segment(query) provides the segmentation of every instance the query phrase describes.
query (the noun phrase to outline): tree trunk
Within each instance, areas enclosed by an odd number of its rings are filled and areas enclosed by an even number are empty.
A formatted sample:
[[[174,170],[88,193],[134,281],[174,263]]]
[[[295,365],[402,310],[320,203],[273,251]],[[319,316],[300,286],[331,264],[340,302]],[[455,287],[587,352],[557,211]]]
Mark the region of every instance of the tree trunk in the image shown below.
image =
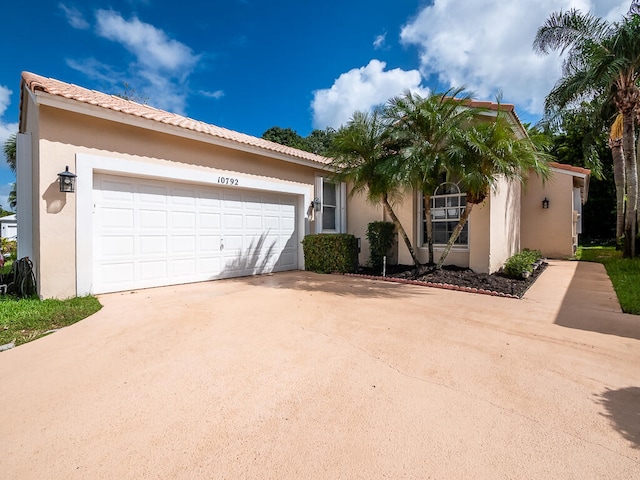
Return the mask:
[[[633,109],[627,109],[623,114],[623,150],[625,162],[625,171],[627,200],[625,218],[623,258],[633,258],[635,255],[635,243],[637,212],[637,198],[638,176],[635,149],[635,122]]]
[[[407,247],[417,269],[421,265],[417,257],[410,240],[407,234],[399,220],[395,214],[388,200],[388,196],[385,194],[382,199],[383,204],[388,214],[392,220],[398,231],[405,243],[406,247]]]
[[[474,204],[467,201],[463,212],[459,219],[458,223],[454,229],[442,254],[436,266],[436,271],[441,269],[455,242],[459,236],[466,223],[468,219]]]
[[[428,262],[431,266],[434,262],[433,241],[433,224],[431,216],[431,195],[423,193],[424,216],[426,228],[426,241],[428,248]]]
[[[618,139],[610,139],[609,144],[612,152],[613,164],[613,171],[616,194],[616,240],[619,242],[624,232],[625,216],[624,208],[625,188],[625,167],[624,154],[622,146],[622,138]]]

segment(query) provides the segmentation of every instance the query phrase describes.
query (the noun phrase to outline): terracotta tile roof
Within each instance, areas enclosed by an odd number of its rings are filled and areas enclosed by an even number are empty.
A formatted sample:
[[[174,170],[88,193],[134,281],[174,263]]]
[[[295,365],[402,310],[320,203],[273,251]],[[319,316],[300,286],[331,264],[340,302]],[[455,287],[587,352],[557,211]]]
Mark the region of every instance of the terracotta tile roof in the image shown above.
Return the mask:
[[[292,157],[322,164],[327,164],[330,160],[318,155],[279,144],[224,128],[209,124],[118,97],[41,76],[28,72],[22,72],[22,82],[33,94],[38,91],[119,112],[169,125],[175,126],[221,139]]]
[[[568,171],[578,173],[589,176],[591,172],[589,169],[587,169],[580,167],[554,162],[550,162],[549,165],[550,167],[554,168]]]

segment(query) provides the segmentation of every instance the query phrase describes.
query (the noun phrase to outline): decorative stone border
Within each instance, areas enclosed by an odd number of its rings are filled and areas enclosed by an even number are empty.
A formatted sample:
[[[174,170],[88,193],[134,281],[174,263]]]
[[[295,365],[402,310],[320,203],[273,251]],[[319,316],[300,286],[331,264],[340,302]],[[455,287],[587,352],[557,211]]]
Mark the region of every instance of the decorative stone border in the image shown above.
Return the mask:
[[[417,280],[406,279],[390,277],[385,277],[370,275],[350,273],[340,274],[340,275],[359,278],[384,281],[394,283],[407,284],[437,288],[485,295],[516,299],[520,299],[520,296],[490,290],[480,289],[473,287],[467,287],[443,283],[426,282]]]

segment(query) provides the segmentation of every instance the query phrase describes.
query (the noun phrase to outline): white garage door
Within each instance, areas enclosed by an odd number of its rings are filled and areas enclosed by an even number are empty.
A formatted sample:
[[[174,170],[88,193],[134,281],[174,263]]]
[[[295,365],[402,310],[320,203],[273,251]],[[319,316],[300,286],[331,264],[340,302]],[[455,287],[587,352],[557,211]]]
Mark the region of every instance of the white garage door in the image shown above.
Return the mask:
[[[184,184],[96,174],[94,178],[93,253],[93,293],[101,293],[287,270],[298,269],[298,239],[296,229],[295,196],[199,185]]]

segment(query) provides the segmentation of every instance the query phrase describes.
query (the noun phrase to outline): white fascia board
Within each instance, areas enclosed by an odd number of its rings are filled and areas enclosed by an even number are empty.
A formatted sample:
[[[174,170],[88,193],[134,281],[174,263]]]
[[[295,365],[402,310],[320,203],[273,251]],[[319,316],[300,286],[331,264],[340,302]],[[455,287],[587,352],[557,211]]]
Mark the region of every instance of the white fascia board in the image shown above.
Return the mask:
[[[586,179],[588,175],[583,173],[552,167],[550,167],[550,170],[555,173],[558,173],[565,174],[584,179]]]
[[[197,141],[280,160],[291,163],[314,168],[323,168],[326,164],[292,156],[250,145],[241,143],[185,128],[163,123],[155,120],[137,116],[82,102],[37,91],[35,95],[37,104],[51,107],[114,122],[185,138]]]

